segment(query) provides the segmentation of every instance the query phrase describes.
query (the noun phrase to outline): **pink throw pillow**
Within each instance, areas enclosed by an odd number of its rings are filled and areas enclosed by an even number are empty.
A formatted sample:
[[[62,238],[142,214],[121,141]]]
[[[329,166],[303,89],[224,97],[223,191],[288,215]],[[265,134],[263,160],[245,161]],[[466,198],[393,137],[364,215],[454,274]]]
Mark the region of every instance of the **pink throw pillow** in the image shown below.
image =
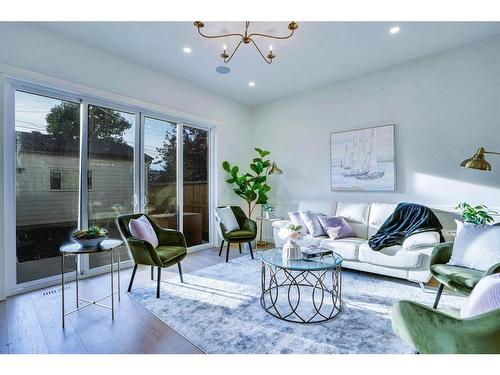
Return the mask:
[[[130,220],[129,225],[129,229],[132,236],[143,240],[148,242],[155,248],[158,246],[159,242],[156,234],[152,226],[146,216],[143,215],[139,218]]]

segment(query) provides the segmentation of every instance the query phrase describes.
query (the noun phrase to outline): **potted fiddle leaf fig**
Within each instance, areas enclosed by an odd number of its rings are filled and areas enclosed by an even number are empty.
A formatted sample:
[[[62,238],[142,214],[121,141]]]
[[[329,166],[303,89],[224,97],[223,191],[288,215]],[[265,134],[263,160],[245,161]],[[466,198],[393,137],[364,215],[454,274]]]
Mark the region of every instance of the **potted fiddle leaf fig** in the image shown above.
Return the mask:
[[[273,174],[281,174],[282,172],[276,165],[276,163],[268,159],[270,152],[255,147],[258,156],[253,159],[249,166],[250,170],[244,173],[240,172],[240,168],[236,165],[232,165],[227,161],[222,162],[222,168],[228,173],[229,177],[226,181],[229,184],[233,185],[233,190],[236,194],[247,202],[248,216],[250,219],[254,209],[258,205],[263,205],[268,203],[268,194],[271,189],[267,182],[268,175]]]

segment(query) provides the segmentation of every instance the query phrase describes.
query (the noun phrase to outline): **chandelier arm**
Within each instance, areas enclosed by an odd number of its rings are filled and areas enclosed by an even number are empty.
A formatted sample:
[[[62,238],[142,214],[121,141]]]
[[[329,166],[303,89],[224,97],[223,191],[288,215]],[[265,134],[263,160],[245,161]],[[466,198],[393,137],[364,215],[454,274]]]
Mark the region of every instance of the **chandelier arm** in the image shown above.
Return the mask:
[[[264,34],[258,33],[253,33],[249,35],[250,38],[254,36],[263,37],[282,40],[287,39],[293,36],[294,32],[294,30],[292,30],[289,36],[276,36]]]
[[[234,33],[218,35],[211,35],[213,36],[203,34],[200,29],[201,28],[197,28],[199,34],[204,37],[207,38],[213,39],[220,38],[236,36],[243,38],[245,36],[243,35],[238,33]]]
[[[263,59],[269,64],[273,63],[272,62],[272,59],[269,59],[269,61],[261,51],[257,44],[255,43],[253,39],[250,39],[250,40],[256,48]]]
[[[232,58],[235,54],[238,49],[242,43],[242,40],[241,40],[236,47],[232,53],[227,60],[225,59],[224,58],[224,63],[228,63]]]

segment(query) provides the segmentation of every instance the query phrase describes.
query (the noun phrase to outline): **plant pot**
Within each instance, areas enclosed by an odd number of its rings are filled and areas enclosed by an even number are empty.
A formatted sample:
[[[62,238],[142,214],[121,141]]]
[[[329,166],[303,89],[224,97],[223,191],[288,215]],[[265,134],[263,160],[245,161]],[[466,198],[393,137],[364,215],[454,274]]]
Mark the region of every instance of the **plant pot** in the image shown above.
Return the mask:
[[[100,237],[91,239],[79,239],[73,238],[73,240],[81,245],[82,247],[87,248],[96,247],[100,245],[100,243],[104,241],[107,237],[108,236],[102,236],[104,237]]]
[[[284,260],[298,260],[302,259],[302,255],[301,253],[300,246],[296,244],[293,240],[290,239],[289,238],[283,247],[282,256],[283,261]]]

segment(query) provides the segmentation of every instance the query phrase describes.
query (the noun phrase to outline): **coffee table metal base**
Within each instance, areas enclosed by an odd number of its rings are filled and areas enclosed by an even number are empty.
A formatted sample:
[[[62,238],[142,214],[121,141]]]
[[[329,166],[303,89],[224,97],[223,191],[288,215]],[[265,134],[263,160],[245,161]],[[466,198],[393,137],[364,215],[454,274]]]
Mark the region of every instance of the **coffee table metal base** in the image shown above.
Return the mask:
[[[261,293],[260,302],[265,311],[277,318],[285,321],[299,323],[316,323],[328,321],[336,317],[341,311],[342,306],[341,297],[341,266],[319,271],[304,270],[296,271],[278,267],[262,262],[261,271]]]

